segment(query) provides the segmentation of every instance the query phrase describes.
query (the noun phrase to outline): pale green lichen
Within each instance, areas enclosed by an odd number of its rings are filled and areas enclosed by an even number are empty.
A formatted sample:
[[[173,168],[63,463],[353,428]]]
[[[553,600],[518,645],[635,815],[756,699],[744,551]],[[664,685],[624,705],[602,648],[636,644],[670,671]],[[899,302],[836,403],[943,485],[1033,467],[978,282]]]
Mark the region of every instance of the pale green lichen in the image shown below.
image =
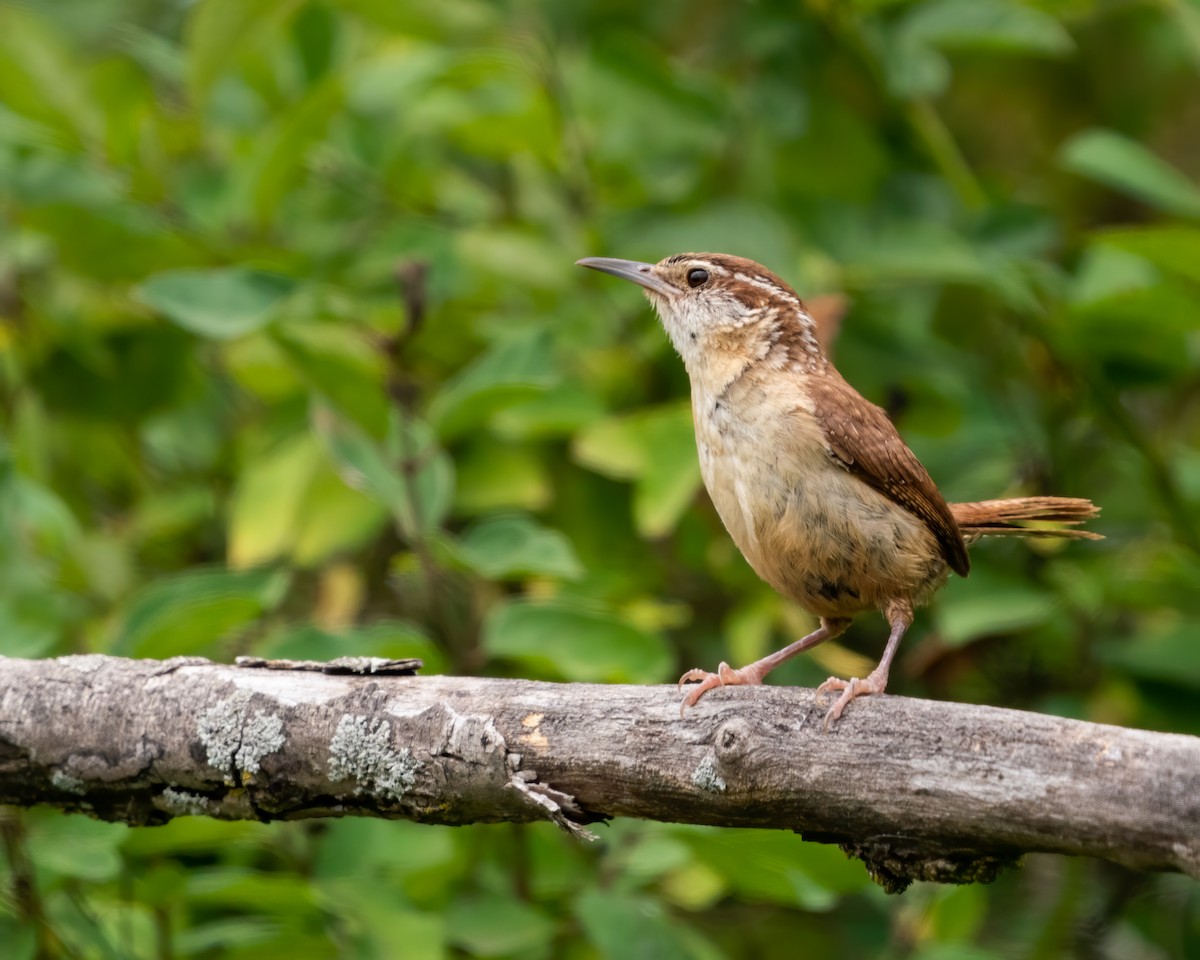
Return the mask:
[[[84,781],[61,770],[54,770],[50,776],[50,781],[52,786],[61,791],[78,795],[86,794],[87,789]]]
[[[727,784],[717,771],[717,762],[714,754],[708,753],[701,761],[691,776],[692,783],[704,790],[712,792],[722,792],[726,790]]]
[[[217,703],[202,715],[198,724],[198,735],[207,752],[208,764],[223,772],[238,771],[251,774],[260,771],[262,758],[280,749],[284,745],[283,725],[279,717],[260,710],[249,716],[250,691],[240,690],[228,698]]]
[[[208,798],[202,795],[178,789],[168,786],[160,792],[157,805],[166,812],[176,816],[190,815],[195,816],[204,815],[210,812],[213,802]]]
[[[357,785],[356,793],[368,791],[386,798],[398,800],[414,786],[418,764],[408,749],[394,750],[391,746],[391,731],[388,721],[380,720],[372,726],[367,716],[345,715],[341,719],[330,743],[329,775],[332,781],[353,780]]]

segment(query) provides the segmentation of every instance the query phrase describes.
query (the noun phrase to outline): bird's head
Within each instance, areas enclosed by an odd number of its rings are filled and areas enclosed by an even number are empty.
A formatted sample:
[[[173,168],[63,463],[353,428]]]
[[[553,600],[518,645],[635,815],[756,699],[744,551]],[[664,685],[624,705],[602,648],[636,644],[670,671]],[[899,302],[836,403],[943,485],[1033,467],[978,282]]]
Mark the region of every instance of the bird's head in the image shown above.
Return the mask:
[[[600,257],[580,259],[577,264],[629,280],[642,286],[693,379],[710,374],[722,380],[731,370],[769,359],[781,364],[794,362],[808,368],[824,363],[814,322],[794,290],[762,265],[742,257],[712,253],[681,253],[666,258],[655,264]]]

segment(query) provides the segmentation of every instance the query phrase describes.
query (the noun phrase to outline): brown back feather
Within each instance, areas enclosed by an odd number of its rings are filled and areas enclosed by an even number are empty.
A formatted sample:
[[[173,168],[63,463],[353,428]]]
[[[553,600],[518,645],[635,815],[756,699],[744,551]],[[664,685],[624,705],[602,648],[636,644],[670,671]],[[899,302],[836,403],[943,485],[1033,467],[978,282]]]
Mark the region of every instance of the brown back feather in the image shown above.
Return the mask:
[[[805,386],[817,408],[831,456],[853,474],[918,517],[934,535],[949,567],[961,575],[967,575],[970,564],[965,543],[957,521],[928,472],[903,441],[883,409],[868,402],[830,366],[822,375],[809,377]]]

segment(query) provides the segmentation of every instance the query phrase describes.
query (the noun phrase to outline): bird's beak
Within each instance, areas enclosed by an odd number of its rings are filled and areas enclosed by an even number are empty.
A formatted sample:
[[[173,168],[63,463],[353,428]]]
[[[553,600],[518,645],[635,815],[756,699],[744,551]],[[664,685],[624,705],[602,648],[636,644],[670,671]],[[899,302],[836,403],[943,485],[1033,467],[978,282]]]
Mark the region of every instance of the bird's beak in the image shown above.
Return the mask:
[[[656,273],[654,264],[611,258],[589,257],[576,261],[578,265],[601,271],[633,282],[661,295],[671,297],[679,292]]]

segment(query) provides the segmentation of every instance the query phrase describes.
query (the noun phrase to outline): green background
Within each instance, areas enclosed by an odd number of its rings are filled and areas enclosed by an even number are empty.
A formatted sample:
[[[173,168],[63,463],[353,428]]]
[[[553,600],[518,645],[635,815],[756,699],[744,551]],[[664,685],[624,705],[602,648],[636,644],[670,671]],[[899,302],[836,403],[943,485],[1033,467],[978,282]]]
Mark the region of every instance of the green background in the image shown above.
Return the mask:
[[[951,500],[1045,492],[1089,496],[1103,506],[1103,543],[982,543],[973,570],[918,616],[893,674],[892,692],[1017,707],[1125,725],[1200,734],[1200,13],[1196,1],[1028,3],[1006,0],[607,3],[458,0],[48,0],[0,7],[0,653],[31,658],[91,650],[139,657],[419,655],[430,670],[607,682],[662,683],[690,666],[748,661],[811,628],[745,567],[699,487],[682,369],[636,289],[572,265],[585,254],[656,260],[682,250],[716,249],[762,260],[808,297],[842,293],[850,303],[834,352],[847,379],[887,409]],[[1179,876],[1143,876],[1103,863],[1040,856],[986,888],[921,886],[889,898],[837,850],[789,835],[617,821],[586,847],[547,824],[450,829],[371,821],[228,825],[194,818],[143,831],[35,810],[0,818],[0,939],[5,957],[599,957],[1200,957],[1200,887]],[[778,671],[778,682],[813,685],[831,673],[861,675],[880,653],[886,625],[872,615],[841,639]],[[428,311],[414,330],[404,302],[422,291]]]

